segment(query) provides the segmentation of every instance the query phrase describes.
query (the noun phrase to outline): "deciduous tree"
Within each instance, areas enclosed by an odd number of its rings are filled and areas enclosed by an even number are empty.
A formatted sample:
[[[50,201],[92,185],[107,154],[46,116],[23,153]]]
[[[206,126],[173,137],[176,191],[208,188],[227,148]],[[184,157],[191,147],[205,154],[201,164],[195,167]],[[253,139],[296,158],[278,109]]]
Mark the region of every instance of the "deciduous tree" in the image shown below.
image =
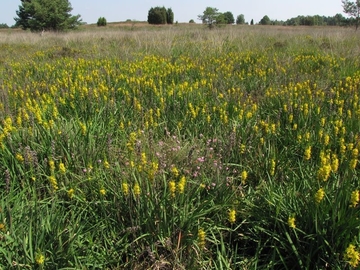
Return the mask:
[[[245,18],[243,14],[239,14],[241,15],[238,15],[236,20],[236,24],[245,24]]]

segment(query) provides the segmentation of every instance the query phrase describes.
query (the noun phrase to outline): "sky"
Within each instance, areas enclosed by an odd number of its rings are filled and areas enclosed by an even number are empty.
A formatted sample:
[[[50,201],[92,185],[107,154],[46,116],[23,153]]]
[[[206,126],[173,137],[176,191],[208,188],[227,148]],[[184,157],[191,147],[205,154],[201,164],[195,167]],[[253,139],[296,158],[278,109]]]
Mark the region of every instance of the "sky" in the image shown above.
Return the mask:
[[[235,19],[239,14],[243,14],[246,22],[250,22],[252,18],[256,24],[266,15],[272,20],[286,20],[299,15],[310,15],[333,16],[338,13],[340,13],[347,17],[343,12],[341,0],[179,0],[127,0],[123,1],[119,0],[69,0],[74,10],[70,13],[74,15],[81,14],[82,21],[88,23],[96,23],[99,17],[105,17],[108,22],[115,22],[124,21],[128,19],[140,21],[146,21],[148,12],[151,7],[164,6],[173,10],[175,16],[174,21],[183,22],[188,22],[192,19],[198,23],[202,23],[198,19],[198,15],[203,13],[206,7],[215,7],[221,12],[225,12],[229,11],[233,13]],[[14,18],[21,2],[20,0],[0,0],[1,4],[0,15],[0,23],[6,23],[9,27],[15,24]]]

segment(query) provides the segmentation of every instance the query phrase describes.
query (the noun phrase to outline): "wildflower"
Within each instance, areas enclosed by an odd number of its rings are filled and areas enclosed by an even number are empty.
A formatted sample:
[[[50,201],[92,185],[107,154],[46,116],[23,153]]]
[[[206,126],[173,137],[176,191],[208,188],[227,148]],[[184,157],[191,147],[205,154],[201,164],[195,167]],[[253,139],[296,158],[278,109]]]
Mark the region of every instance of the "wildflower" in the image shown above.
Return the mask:
[[[140,185],[137,183],[136,182],[133,188],[134,192],[135,197],[136,196],[139,196],[141,192]]]
[[[129,193],[129,187],[127,183],[125,182],[123,183],[122,184],[122,190],[125,196],[127,196]]]
[[[179,176],[179,172],[177,168],[174,166],[171,168],[171,171],[174,177],[178,177]]]
[[[337,172],[339,165],[339,161],[336,154],[333,154],[332,157],[331,168],[333,172]]]
[[[172,197],[175,197],[176,185],[175,181],[174,180],[170,180],[172,181],[169,181],[168,185],[169,187],[170,193]]]
[[[86,124],[82,123],[83,122],[79,122],[80,127],[82,135],[85,135],[87,130]]]
[[[320,188],[316,193],[315,195],[315,199],[316,203],[319,203],[323,200],[325,193],[323,189],[324,188]]]
[[[360,254],[359,252],[355,250],[355,246],[352,244],[351,243],[345,251],[344,260],[348,262],[350,265],[350,266],[354,267],[354,268],[358,266],[360,259]]]
[[[145,166],[147,163],[147,159],[146,154],[147,153],[143,152],[141,154],[141,164]]]
[[[304,154],[304,158],[305,160],[309,160],[311,157],[311,146],[309,146],[305,149]]]
[[[104,166],[104,168],[109,169],[110,167],[110,165],[108,161],[106,159],[103,164]]]
[[[248,175],[246,170],[244,170],[243,172],[242,170],[241,177],[241,182],[244,186],[246,182],[246,180]]]
[[[45,260],[45,256],[40,252],[36,254],[35,260],[38,265],[43,265]]]
[[[0,231],[3,231],[4,233],[6,226],[5,228],[5,224],[1,223],[0,224]]]
[[[53,176],[50,176],[48,177],[49,181],[51,184],[54,190],[57,190],[58,188],[57,180],[56,180],[55,176],[51,175]]]
[[[177,187],[178,189],[179,194],[183,194],[184,192],[186,181],[185,175],[184,177],[183,175],[178,183]]]
[[[354,170],[356,168],[357,162],[358,160],[356,158],[352,158],[354,159],[351,159],[350,164],[350,168]]]
[[[99,191],[100,195],[105,196],[106,194],[106,190],[103,188],[102,187]]]
[[[230,211],[229,209],[228,218],[228,219],[231,224],[235,223],[236,219],[236,211],[235,209],[231,209]]]
[[[66,171],[66,169],[64,163],[60,162],[59,165],[59,171],[64,174]]]
[[[360,197],[359,199],[359,192],[360,191],[356,190],[352,192],[351,195],[351,207],[356,207],[358,205]]]
[[[54,172],[55,168],[55,164],[53,160],[51,158],[48,162],[50,169],[51,172]]]
[[[270,174],[272,176],[276,175],[275,174],[276,163],[275,159],[271,159]]]
[[[291,228],[296,228],[295,221],[295,217],[289,217],[288,220],[288,226]]]
[[[67,193],[69,198],[72,199],[74,195],[74,191],[75,193],[74,188],[73,190],[72,188],[68,190]]]
[[[201,227],[198,231],[198,244],[201,249],[204,248],[206,241],[206,234],[205,232]]]
[[[21,164],[24,160],[24,157],[19,153],[17,153],[15,157]]]

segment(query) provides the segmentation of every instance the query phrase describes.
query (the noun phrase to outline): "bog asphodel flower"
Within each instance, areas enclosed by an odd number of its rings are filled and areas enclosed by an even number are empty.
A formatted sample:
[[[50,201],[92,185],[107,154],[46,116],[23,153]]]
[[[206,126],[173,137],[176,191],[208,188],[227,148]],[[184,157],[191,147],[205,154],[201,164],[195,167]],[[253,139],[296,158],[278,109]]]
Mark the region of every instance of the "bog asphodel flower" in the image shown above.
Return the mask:
[[[315,195],[315,199],[316,203],[320,203],[323,199],[325,195],[325,193],[323,189],[324,188],[320,188],[316,193]]]
[[[204,248],[204,247],[206,243],[206,234],[205,232],[201,227],[198,231],[198,244],[201,249]]]
[[[348,262],[350,266],[355,267],[353,268],[357,267],[360,261],[360,253],[356,250],[354,245],[352,244],[351,243],[345,251],[344,258],[344,260]]]
[[[356,207],[359,203],[360,198],[358,197],[360,197],[359,190],[356,190],[352,192],[351,195],[351,207]]]
[[[236,219],[236,211],[235,209],[231,209],[230,211],[229,209],[228,218],[228,219],[231,224],[235,223]]]
[[[170,180],[168,184],[169,190],[172,197],[175,197],[176,188],[176,184],[174,180]]]
[[[291,228],[296,228],[295,221],[295,217],[291,216],[293,217],[289,217],[288,220],[288,226]]]

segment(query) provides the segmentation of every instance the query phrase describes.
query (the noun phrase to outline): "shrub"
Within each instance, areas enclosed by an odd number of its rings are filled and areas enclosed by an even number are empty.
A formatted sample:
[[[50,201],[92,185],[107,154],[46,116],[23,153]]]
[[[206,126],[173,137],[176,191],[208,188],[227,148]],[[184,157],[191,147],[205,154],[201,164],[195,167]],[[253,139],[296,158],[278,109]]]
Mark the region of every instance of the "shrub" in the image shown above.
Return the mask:
[[[100,17],[97,22],[97,26],[100,26],[98,27],[102,26],[106,26],[107,25],[107,21],[105,17]]]

